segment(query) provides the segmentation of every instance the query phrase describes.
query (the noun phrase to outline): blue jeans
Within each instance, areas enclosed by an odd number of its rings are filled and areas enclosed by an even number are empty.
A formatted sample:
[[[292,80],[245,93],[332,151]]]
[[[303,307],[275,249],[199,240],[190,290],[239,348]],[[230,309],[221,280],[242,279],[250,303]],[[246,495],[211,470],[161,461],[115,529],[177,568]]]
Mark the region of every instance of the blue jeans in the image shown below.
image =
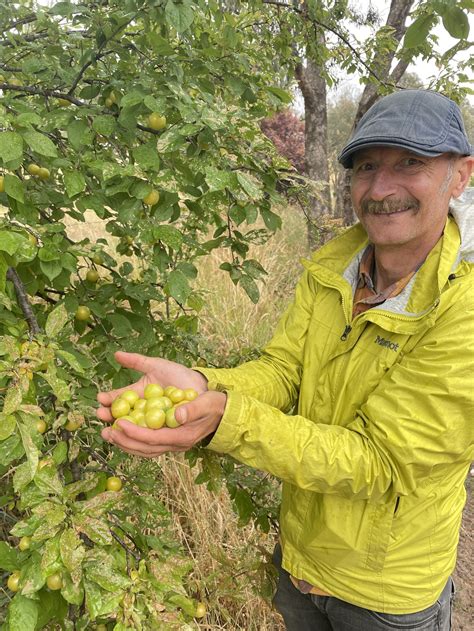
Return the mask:
[[[408,614],[389,614],[381,613],[359,607],[333,597],[301,593],[292,583],[287,572],[281,566],[282,552],[278,543],[273,554],[273,562],[279,571],[279,581],[273,604],[283,617],[287,631],[386,631],[392,629],[403,631],[449,631],[451,627],[451,609],[454,592],[453,581],[449,579],[438,600],[431,606],[419,612]]]

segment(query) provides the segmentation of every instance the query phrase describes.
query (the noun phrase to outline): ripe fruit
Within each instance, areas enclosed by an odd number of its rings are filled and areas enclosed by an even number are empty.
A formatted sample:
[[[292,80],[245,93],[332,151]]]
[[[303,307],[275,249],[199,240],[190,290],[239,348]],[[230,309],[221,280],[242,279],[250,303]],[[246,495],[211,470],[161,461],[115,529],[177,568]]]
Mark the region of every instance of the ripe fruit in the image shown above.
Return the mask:
[[[125,400],[119,397],[113,401],[111,407],[111,411],[112,415],[115,419],[122,418],[130,413],[130,404]]]
[[[55,591],[61,589],[63,585],[63,582],[61,574],[57,573],[55,573],[49,576],[48,575],[46,582],[47,586],[50,590]]]
[[[121,394],[119,398],[128,402],[130,406],[134,407],[139,398],[139,396],[135,391],[131,390],[127,390]]]
[[[134,409],[128,416],[133,423],[140,426],[146,426],[145,419],[145,412],[141,410],[139,410]]]
[[[16,592],[19,590],[19,586],[20,572],[18,571],[14,571],[9,577],[7,582],[7,586],[12,592]]]
[[[159,429],[165,425],[166,418],[166,414],[164,410],[156,408],[146,411],[145,418],[145,422],[147,427],[151,429]]]
[[[18,548],[22,551],[24,551],[30,548],[31,541],[31,537],[27,536],[23,536],[20,540],[18,546]]]
[[[150,411],[153,409],[158,409],[165,410],[169,408],[167,404],[167,397],[153,397],[153,398],[146,400],[146,404],[144,409],[144,413]]]
[[[108,478],[107,477],[106,486],[106,490],[108,491],[117,492],[121,490],[122,486],[122,482],[119,477],[112,476]]]
[[[153,189],[142,200],[145,205],[152,206],[159,202],[160,196],[159,192],[154,189]]]
[[[59,107],[68,107],[72,104],[71,103],[69,100],[62,98],[58,98],[57,102]]]
[[[47,430],[47,426],[46,422],[42,419],[38,419],[35,424],[37,432],[41,434],[43,434]]]
[[[170,428],[176,428],[180,426],[175,417],[175,408],[170,408],[166,413],[166,417],[165,422],[167,427]]]
[[[98,272],[94,269],[89,269],[86,274],[86,279],[87,281],[92,283],[96,283],[99,277],[99,276]]]
[[[96,631],[107,631],[107,626],[104,624],[100,624],[95,627]]]
[[[105,103],[106,107],[111,108],[114,103],[114,101],[109,97],[108,97],[105,99]]]
[[[50,176],[50,170],[44,167],[40,167],[38,172],[38,176],[40,179],[45,180],[49,178]]]
[[[15,77],[11,77],[9,81],[9,84],[15,86],[21,86],[22,84],[22,83],[19,79]]]
[[[85,321],[89,320],[91,314],[90,309],[86,306],[80,305],[77,309],[75,313],[75,318],[79,321]]]
[[[195,617],[197,618],[201,618],[205,616],[207,611],[206,608],[205,604],[202,602],[198,602],[197,607],[196,605]]]
[[[30,175],[35,176],[39,175],[40,170],[40,166],[34,163],[32,163],[27,166],[27,171]]]
[[[184,400],[185,396],[184,391],[180,389],[176,388],[167,395],[171,401],[175,404],[180,402]]]
[[[155,384],[151,383],[153,384],[147,384],[147,386],[145,386],[144,393],[144,397],[145,399],[149,399],[158,397],[162,397],[164,392],[162,387],[158,384]]]
[[[81,423],[77,420],[73,419],[69,419],[65,425],[65,429],[69,431],[74,431],[78,429],[80,427]]]
[[[137,411],[144,411],[147,405],[147,400],[145,399],[139,399],[135,402],[134,406],[134,410]]]
[[[191,401],[197,398],[198,396],[198,392],[191,388],[189,389],[185,389],[184,392],[184,396],[186,401]]]
[[[99,254],[94,254],[92,258],[92,261],[97,265],[103,265],[104,261],[101,255]]]
[[[3,193],[5,191],[4,176],[0,176],[0,193]]]
[[[165,117],[156,112],[154,112],[148,116],[148,126],[152,129],[158,131],[164,129],[166,126],[167,121]]]
[[[34,235],[30,233],[28,235],[29,242],[33,245],[35,246],[38,244],[38,240],[35,235]]]

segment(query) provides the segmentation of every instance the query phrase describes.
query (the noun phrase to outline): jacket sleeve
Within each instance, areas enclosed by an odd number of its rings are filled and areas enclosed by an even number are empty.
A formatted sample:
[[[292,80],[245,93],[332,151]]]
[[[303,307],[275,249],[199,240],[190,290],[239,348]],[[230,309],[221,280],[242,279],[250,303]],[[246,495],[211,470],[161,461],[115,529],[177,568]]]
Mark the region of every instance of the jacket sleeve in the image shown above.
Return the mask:
[[[239,392],[283,411],[290,411],[297,401],[301,377],[303,354],[307,331],[312,312],[316,284],[309,273],[305,271],[296,288],[294,300],[281,318],[271,341],[265,348],[261,357],[257,360],[245,363],[233,369],[219,369],[195,368],[208,379],[210,390],[223,390]]]
[[[410,494],[423,479],[436,474],[442,475],[447,464],[463,462],[467,468],[473,456],[473,379],[471,367],[474,350],[473,303],[458,303],[449,308],[411,351],[387,372],[376,388],[359,409],[352,423],[346,427],[323,424],[298,416],[289,416],[246,394],[230,392],[224,417],[208,448],[224,452],[249,465],[267,471],[284,480],[301,488],[321,493],[331,493],[358,499],[387,500],[389,496]]]

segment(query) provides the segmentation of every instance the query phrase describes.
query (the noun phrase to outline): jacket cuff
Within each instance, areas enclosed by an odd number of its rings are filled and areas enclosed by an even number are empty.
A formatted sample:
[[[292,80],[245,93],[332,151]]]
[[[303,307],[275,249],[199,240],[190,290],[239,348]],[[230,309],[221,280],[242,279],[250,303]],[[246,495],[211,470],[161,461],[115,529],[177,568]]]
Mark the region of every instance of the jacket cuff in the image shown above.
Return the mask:
[[[219,369],[211,369],[199,367],[193,367],[192,370],[201,374],[207,379],[207,386],[209,391],[227,392],[233,389],[233,386],[220,383],[218,379]]]
[[[206,447],[211,450],[221,453],[229,453],[233,451],[239,443],[241,434],[240,421],[242,409],[242,394],[231,391],[227,391],[227,400],[224,414],[219,425],[210,442]]]

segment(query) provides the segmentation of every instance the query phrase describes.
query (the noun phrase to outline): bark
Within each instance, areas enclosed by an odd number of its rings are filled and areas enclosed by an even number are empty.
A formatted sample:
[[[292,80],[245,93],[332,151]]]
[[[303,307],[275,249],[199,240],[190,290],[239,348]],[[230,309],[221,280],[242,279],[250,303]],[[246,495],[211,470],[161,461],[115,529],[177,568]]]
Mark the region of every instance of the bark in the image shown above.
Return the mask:
[[[308,242],[311,249],[315,248],[321,240],[321,226],[325,222],[321,219],[330,215],[329,176],[327,142],[327,116],[326,93],[326,81],[322,75],[320,67],[308,58],[306,65],[299,64],[296,69],[296,76],[304,99],[305,115],[305,169],[307,177],[323,184],[319,193],[311,194],[307,218],[308,226]]]
[[[393,37],[400,43],[406,31],[406,20],[415,0],[392,0],[390,10],[386,24],[394,29]],[[390,71],[396,51],[392,51],[374,60],[375,64],[377,75],[391,83],[397,83],[401,78],[406,70],[408,63],[401,60],[390,73]],[[351,225],[355,219],[351,201],[350,188],[351,171],[346,169],[337,192],[337,207],[344,220],[344,225]],[[354,127],[368,110],[378,99],[377,85],[369,82],[365,87],[359,103],[354,122]]]

